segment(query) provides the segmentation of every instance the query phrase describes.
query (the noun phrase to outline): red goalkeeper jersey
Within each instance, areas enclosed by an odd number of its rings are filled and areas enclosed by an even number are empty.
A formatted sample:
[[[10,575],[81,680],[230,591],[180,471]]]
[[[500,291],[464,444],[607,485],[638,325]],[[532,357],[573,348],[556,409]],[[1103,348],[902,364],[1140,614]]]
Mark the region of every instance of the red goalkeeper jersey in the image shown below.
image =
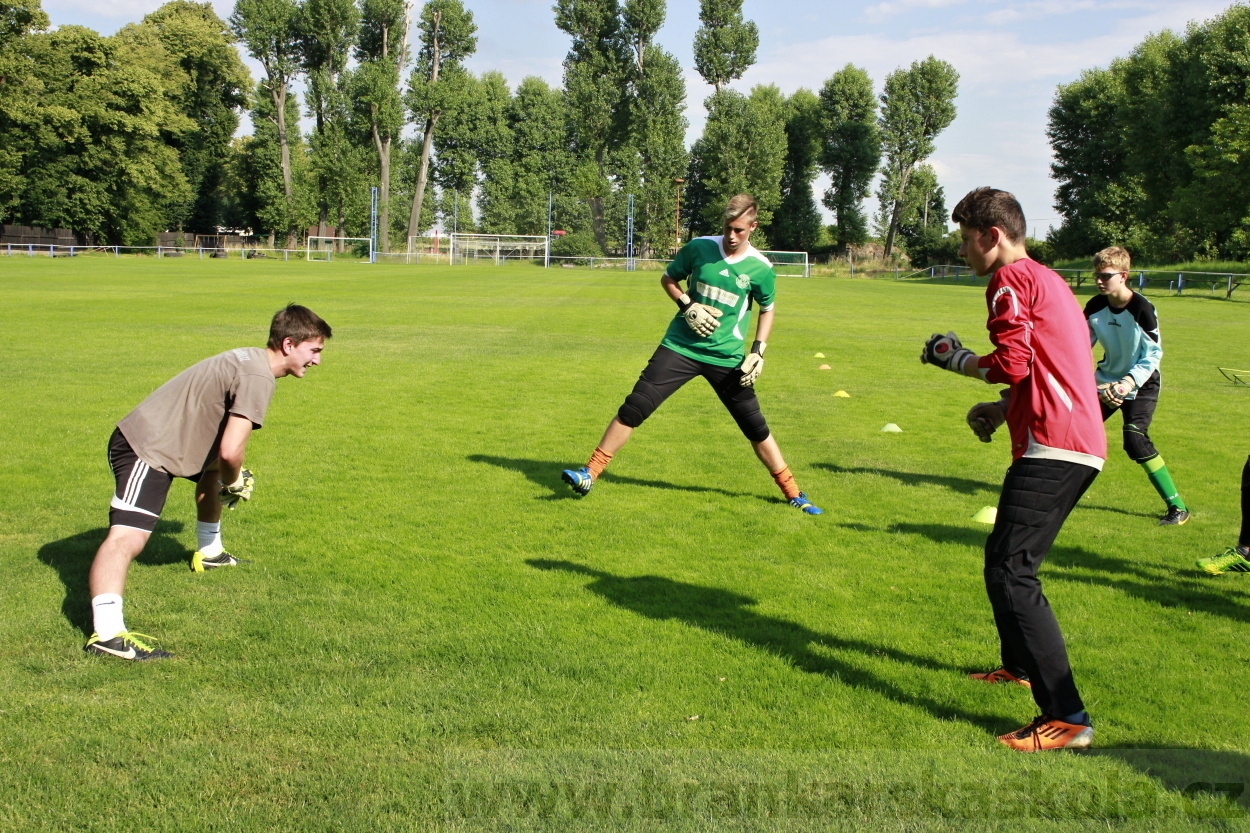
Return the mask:
[[[1089,346],[1089,335],[1082,309],[1061,276],[1027,257],[997,270],[990,279],[985,293],[989,309],[988,331],[995,350],[977,361],[981,376],[990,383],[1011,385],[1006,421],[1010,430],[1013,460],[1022,457],[1057,459],[1083,464],[1101,470],[1106,454],[1106,440]]]

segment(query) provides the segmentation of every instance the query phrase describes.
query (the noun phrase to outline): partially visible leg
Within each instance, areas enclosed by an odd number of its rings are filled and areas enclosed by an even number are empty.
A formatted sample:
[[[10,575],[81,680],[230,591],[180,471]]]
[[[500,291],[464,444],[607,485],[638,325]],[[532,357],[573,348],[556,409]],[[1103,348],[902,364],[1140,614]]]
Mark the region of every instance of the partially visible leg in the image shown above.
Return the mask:
[[[661,346],[655,352],[644,369],[630,394],[626,397],[617,414],[609,423],[600,442],[582,469],[562,471],[562,478],[579,495],[586,495],[617,452],[628,442],[634,429],[640,425],[671,395],[699,372],[699,363]]]
[[[1128,456],[1142,467],[1151,483],[1167,506],[1167,513],[1160,523],[1164,525],[1182,525],[1189,517],[1186,505],[1180,497],[1163,459],[1151,441],[1148,432],[1157,404],[1160,387],[1157,374],[1138,390],[1135,398],[1124,403],[1121,409],[1123,414],[1123,447]]]
[[[196,532],[197,538],[197,550],[192,554],[191,567],[195,573],[218,567],[238,565],[238,560],[225,550],[221,533],[221,522],[223,507],[220,498],[220,479],[216,462],[213,462],[200,476],[196,483],[195,497],[197,516]]]
[[[726,368],[706,365],[703,374],[752,446],[757,457],[768,470],[790,504],[808,514],[821,514],[821,510],[813,504],[799,488],[761,412],[753,386],[741,386],[742,371],[738,368]]]
[[[1250,456],[1242,469],[1241,484],[1241,526],[1237,545],[1229,548],[1219,555],[1197,559],[1197,567],[1212,575],[1219,575],[1227,572],[1250,573]]]
[[[1237,545],[1243,550],[1243,555],[1250,557],[1250,457],[1248,457],[1242,473],[1241,484],[1241,529]]]

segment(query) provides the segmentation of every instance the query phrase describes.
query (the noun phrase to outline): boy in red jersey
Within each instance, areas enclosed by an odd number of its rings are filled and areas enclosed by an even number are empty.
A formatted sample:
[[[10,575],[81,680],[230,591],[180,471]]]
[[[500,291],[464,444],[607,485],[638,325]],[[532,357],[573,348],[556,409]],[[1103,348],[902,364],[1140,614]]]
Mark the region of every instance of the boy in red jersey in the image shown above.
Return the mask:
[[[1036,573],[1070,512],[1101,469],[1106,456],[1106,441],[1088,346],[1088,331],[1081,307],[1061,277],[1029,258],[1025,246],[1025,216],[1015,197],[1004,191],[983,187],[966,194],[951,214],[961,233],[960,254],[979,276],[987,276],[988,334],[996,350],[982,357],[963,347],[954,333],[935,334],[927,341],[920,361],[990,383],[1010,385],[998,402],[977,404],[968,414],[969,424],[984,442],[1005,421],[1009,427],[1013,460],[1003,484],[995,526],[986,543],[984,577],[1001,644],[1002,668],[970,676],[980,681],[1017,683],[1030,687],[1041,714],[1033,722],[998,739],[1019,751],[1088,747],[1094,732],[1073,678],[1060,629]]]

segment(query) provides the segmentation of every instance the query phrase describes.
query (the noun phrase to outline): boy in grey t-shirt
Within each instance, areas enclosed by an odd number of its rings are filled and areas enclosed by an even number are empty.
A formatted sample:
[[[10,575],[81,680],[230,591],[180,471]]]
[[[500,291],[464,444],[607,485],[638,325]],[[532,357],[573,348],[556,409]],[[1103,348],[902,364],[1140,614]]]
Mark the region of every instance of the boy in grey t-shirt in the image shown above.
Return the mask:
[[[273,316],[267,348],[236,348],[201,361],[157,389],[118,424],[109,442],[109,461],[117,484],[110,506],[110,528],[93,561],[89,577],[95,631],[83,650],[129,660],[161,659],[171,655],[149,645],[124,627],[122,594],[130,562],[143,550],[158,520],[175,476],[196,482],[197,548],[191,560],[195,572],[239,563],[222,545],[220,530],[222,509],[250,499],[254,478],[243,466],[244,452],[252,430],[261,428],[278,378],[289,375],[302,378],[308,367],[319,364],[325,340],[332,336],[331,327],[309,309],[292,303]]]

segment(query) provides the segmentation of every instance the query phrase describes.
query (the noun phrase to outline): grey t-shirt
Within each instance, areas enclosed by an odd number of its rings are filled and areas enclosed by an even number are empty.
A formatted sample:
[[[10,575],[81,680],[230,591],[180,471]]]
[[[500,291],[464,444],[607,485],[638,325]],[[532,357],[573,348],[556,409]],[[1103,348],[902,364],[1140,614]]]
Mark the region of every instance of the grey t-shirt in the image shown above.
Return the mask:
[[[139,458],[154,468],[178,477],[190,477],[198,474],[218,456],[221,435],[229,415],[234,414],[249,419],[257,429],[261,427],[276,384],[265,350],[260,348],[236,348],[206,359],[187,369],[153,392],[135,409],[118,423],[118,427]]]

